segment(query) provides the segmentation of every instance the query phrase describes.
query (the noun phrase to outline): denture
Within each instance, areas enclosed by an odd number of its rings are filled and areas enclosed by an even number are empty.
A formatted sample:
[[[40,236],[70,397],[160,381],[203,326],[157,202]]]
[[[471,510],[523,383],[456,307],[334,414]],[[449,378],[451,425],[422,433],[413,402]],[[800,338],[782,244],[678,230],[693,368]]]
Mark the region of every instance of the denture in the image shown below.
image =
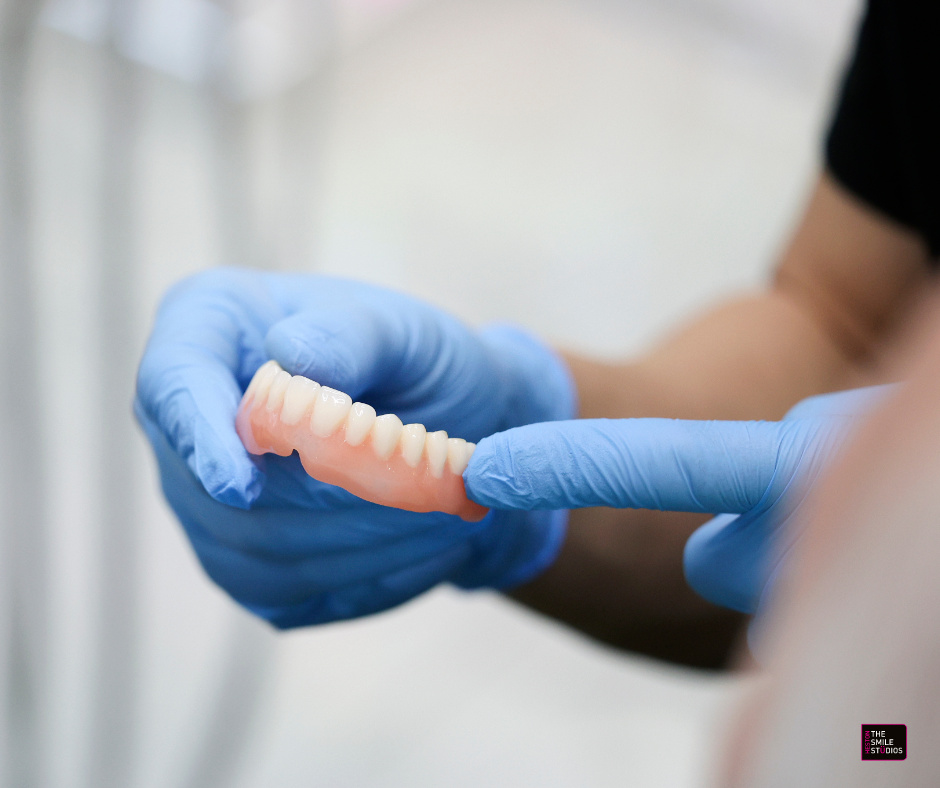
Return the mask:
[[[367,501],[416,512],[446,512],[474,522],[483,518],[488,509],[467,499],[462,476],[476,444],[449,437],[445,431],[427,432],[423,424],[404,424],[395,414],[378,415],[370,405],[352,401],[348,395],[302,376],[292,376],[271,360],[258,369],[243,396],[236,417],[236,429],[246,449],[255,456],[270,453],[289,457],[296,449],[306,473],[317,480],[339,486]]]

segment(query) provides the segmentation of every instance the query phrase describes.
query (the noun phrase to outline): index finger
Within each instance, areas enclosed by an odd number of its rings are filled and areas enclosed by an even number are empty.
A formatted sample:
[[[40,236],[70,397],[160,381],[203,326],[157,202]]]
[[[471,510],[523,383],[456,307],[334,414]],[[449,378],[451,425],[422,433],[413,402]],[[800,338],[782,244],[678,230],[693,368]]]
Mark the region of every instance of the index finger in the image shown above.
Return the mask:
[[[263,477],[245,450],[235,430],[234,419],[242,393],[241,384],[264,359],[263,352],[264,328],[280,316],[276,304],[264,295],[256,273],[216,270],[187,279],[169,291],[160,307],[138,371],[136,409],[157,428],[215,500],[246,509],[259,495]]]
[[[526,425],[481,439],[463,476],[469,498],[492,508],[534,510],[603,506],[711,513],[718,512],[743,513],[759,505],[774,481],[787,442],[800,439],[797,430],[776,422],[685,421],[662,419],[594,419]]]

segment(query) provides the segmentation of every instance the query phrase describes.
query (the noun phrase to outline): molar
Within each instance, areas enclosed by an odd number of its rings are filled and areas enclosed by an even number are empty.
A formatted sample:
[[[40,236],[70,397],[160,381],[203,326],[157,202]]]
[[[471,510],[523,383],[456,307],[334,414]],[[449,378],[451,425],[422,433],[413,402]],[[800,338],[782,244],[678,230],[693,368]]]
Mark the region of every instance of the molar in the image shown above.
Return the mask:
[[[452,473],[458,476],[462,474],[468,463],[469,458],[469,454],[467,450],[467,443],[464,439],[456,438],[449,438],[447,442],[447,456],[448,464]]]
[[[417,466],[424,448],[426,433],[426,428],[421,424],[404,425],[400,439],[400,444],[403,458],[408,465],[413,468]]]
[[[284,397],[288,386],[291,380],[291,376],[286,372],[281,370],[276,373],[271,384],[265,407],[267,411],[272,412],[279,411],[283,405]]]
[[[358,446],[366,439],[376,420],[376,413],[373,407],[356,401],[351,407],[347,417],[345,432],[345,441],[352,446]]]
[[[377,417],[371,431],[373,447],[377,455],[384,460],[388,459],[398,444],[403,428],[401,420],[393,414],[388,414]]]
[[[321,386],[317,394],[310,422],[311,429],[317,435],[324,438],[332,435],[340,424],[345,418],[352,404],[351,398],[344,393],[326,386]]]
[[[431,474],[434,478],[441,478],[448,453],[448,437],[446,431],[437,431],[426,435],[425,450],[427,457],[428,467]]]
[[[321,385],[303,376],[295,376],[291,379],[284,396],[284,402],[280,418],[282,422],[289,425],[297,424],[316,400]]]
[[[257,370],[249,384],[244,396],[246,398],[253,395],[257,404],[265,401],[272,381],[281,367],[273,360],[265,363]]]

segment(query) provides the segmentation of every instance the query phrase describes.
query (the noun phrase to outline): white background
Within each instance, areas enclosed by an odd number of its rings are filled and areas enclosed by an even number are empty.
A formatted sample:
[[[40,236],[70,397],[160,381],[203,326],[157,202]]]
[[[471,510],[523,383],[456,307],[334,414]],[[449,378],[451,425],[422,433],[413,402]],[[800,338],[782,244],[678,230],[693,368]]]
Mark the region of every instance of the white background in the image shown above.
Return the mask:
[[[242,612],[206,579],[159,493],[155,467],[130,416],[134,369],[161,291],[186,274],[221,262],[335,273],[406,288],[474,323],[511,318],[557,343],[610,358],[636,352],[670,326],[723,296],[762,284],[817,169],[828,103],[857,11],[853,0],[621,0],[444,0],[415,3],[285,3],[265,17],[264,3],[173,3],[188,44],[172,36],[174,16],[148,23],[142,2],[118,30],[100,22],[94,2],[56,2],[35,42],[28,86],[30,236],[37,311],[42,449],[47,473],[45,663],[38,699],[42,751],[38,784],[54,786],[241,787],[641,786],[704,786],[713,742],[738,684],[613,653],[489,593],[464,595],[445,588],[376,618],[279,635]],[[116,480],[104,455],[107,436],[128,447],[125,478]],[[126,672],[102,676],[102,655],[110,655]],[[279,13],[302,24],[256,23]],[[104,391],[124,407],[102,410]],[[118,551],[106,528],[123,529]]]

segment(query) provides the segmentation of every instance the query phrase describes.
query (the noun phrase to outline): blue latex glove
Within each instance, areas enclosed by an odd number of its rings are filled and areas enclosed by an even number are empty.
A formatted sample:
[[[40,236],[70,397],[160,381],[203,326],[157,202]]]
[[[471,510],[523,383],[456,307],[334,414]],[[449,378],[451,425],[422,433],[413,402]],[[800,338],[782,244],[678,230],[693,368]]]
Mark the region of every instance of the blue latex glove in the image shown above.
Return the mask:
[[[853,425],[893,387],[880,386],[812,397],[799,403],[779,422],[691,421],[656,419],[588,420],[529,425],[481,440],[464,474],[468,497],[486,506],[530,510],[603,506],[712,513],[725,512],[698,529],[688,541],[683,559],[689,585],[710,601],[744,612],[755,612],[798,534],[787,527],[802,505],[809,489],[843,444]]]
[[[573,417],[576,405],[573,386],[565,366],[550,350],[518,330],[500,326],[477,334],[441,311],[401,294],[355,282],[318,276],[217,269],[187,279],[170,290],[161,305],[139,370],[135,411],[155,451],[164,491],[208,574],[242,604],[278,626],[289,627],[355,617],[389,608],[445,580],[466,587],[506,587],[525,581],[552,561],[563,540],[565,512],[493,512],[477,524],[439,513],[419,514],[369,504],[341,489],[315,481],[304,472],[297,457],[251,457],[235,433],[234,418],[241,394],[257,368],[271,357],[293,374],[303,374],[403,419],[473,441],[497,431],[536,421]]]

